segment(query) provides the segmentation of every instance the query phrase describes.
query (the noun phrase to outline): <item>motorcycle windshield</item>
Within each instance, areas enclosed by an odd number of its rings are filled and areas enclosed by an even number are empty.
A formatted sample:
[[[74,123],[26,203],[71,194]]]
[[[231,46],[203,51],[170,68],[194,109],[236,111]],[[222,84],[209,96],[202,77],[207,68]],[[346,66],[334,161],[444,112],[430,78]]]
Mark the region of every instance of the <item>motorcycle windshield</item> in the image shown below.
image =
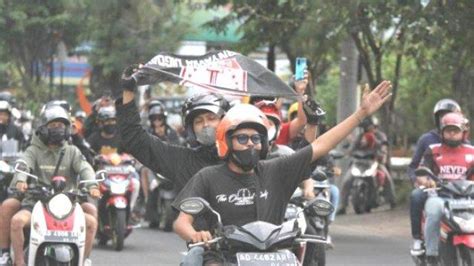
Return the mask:
[[[439,193],[443,196],[451,198],[468,197],[474,197],[474,181],[464,180],[453,180],[442,184],[442,191]]]
[[[294,239],[299,234],[299,230],[297,226],[295,226],[295,220],[285,222],[281,225],[276,225],[262,221],[258,221],[247,224],[240,227],[238,226],[226,226],[226,237],[233,246],[247,250],[258,250],[263,251],[268,250],[279,244],[283,246],[291,245]]]

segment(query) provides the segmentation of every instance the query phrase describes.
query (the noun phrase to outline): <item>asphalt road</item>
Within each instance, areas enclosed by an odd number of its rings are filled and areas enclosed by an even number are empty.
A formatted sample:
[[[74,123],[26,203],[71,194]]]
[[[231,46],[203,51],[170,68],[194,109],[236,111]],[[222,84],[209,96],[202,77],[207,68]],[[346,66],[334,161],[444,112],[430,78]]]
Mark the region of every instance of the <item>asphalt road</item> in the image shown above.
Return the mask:
[[[360,215],[350,214],[338,217],[336,221],[331,227],[331,234],[335,248],[327,252],[327,265],[413,265],[409,253],[409,248],[411,241],[409,235],[408,211],[404,208],[393,211],[384,211],[380,210],[370,214]],[[145,223],[143,228],[136,229],[126,240],[124,250],[117,252],[112,249],[110,245],[106,247],[94,247],[92,258],[93,265],[178,265],[181,257],[180,252],[185,250],[184,242],[179,239],[174,233],[166,233],[161,231],[148,229]]]

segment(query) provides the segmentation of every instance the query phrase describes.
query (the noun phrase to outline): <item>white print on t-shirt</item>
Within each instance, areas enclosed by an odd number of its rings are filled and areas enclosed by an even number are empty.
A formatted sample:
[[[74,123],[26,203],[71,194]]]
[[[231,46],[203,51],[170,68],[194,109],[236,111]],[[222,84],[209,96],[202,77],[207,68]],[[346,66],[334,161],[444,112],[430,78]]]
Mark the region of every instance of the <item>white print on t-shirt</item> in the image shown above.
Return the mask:
[[[216,195],[217,203],[226,203],[224,202],[232,203],[236,206],[240,206],[253,205],[254,203],[255,193],[252,193],[249,189],[245,188],[244,188],[237,190],[237,193],[229,195],[222,194]],[[266,200],[268,196],[268,192],[266,189],[264,192],[260,192],[260,198],[265,198]]]
[[[467,170],[467,168],[463,166],[449,165],[442,165],[444,166],[440,166],[440,176],[441,176],[446,179],[458,179],[464,177],[465,174]]]

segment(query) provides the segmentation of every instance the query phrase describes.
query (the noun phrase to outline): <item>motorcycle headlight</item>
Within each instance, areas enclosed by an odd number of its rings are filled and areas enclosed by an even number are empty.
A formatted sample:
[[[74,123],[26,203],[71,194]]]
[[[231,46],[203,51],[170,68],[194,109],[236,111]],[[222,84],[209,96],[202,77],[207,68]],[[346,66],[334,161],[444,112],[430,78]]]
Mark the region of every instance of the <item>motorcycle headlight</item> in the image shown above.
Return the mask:
[[[59,219],[63,219],[64,218],[72,211],[73,205],[69,198],[65,195],[63,194],[59,194],[55,196],[48,202],[48,208],[51,214],[55,217]]]
[[[122,183],[111,182],[110,186],[110,190],[112,194],[125,194],[128,186],[128,182],[120,182]]]
[[[331,214],[333,212],[334,208],[332,204],[325,200],[319,199],[315,201],[310,207],[315,213],[316,215],[321,216],[327,216]]]
[[[377,164],[375,161],[371,166],[371,167],[364,171],[363,176],[374,176],[378,165]]]
[[[467,220],[457,216],[453,216],[453,220],[457,223],[462,231],[468,233],[473,233],[474,231],[474,218]]]
[[[361,176],[362,174],[360,170],[361,169],[356,168],[358,167],[353,167],[352,166],[351,171],[352,176]]]
[[[287,220],[297,218],[297,216],[298,208],[293,204],[288,204],[288,205],[285,212],[285,219]]]

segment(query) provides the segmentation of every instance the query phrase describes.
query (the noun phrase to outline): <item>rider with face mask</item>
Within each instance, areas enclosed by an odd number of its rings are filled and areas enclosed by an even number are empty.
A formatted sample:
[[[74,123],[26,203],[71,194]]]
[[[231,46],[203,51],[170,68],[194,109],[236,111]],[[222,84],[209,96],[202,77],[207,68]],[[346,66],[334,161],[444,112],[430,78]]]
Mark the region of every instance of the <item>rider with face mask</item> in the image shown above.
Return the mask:
[[[422,165],[431,169],[435,176],[439,176],[442,180],[447,181],[459,179],[465,179],[474,180],[474,175],[472,171],[474,167],[474,146],[467,144],[462,144],[466,134],[465,119],[462,114],[453,112],[445,115],[441,118],[440,125],[440,131],[442,142],[438,144],[434,144],[430,145],[423,157]],[[424,235],[425,241],[427,261],[429,265],[437,265],[438,261],[438,251],[440,232],[440,222],[444,206],[444,199],[438,196],[431,196],[426,201],[424,208],[426,219]],[[417,181],[420,186],[429,187],[435,186],[434,182],[426,177],[417,177]]]
[[[55,174],[54,171],[60,159],[57,175],[66,177],[66,190],[74,188],[76,180],[76,176],[80,175],[81,179],[86,180],[91,180],[95,178],[93,169],[85,160],[81,153],[75,146],[69,145],[67,141],[70,133],[70,125],[69,114],[61,106],[51,106],[44,109],[41,115],[41,124],[33,137],[31,145],[26,149],[22,157],[33,174],[39,176],[39,182],[43,184],[52,184],[50,178]],[[21,203],[21,210],[13,216],[13,215],[20,207],[20,203],[18,199],[12,198],[8,199],[8,206],[17,208],[11,208],[5,211],[2,205],[0,224],[1,246],[4,255],[9,253],[9,239],[4,235],[8,235],[11,226],[11,240],[15,255],[15,265],[24,265],[23,250],[24,239],[23,228],[29,226],[31,215],[31,211],[36,201],[32,195],[26,194]],[[86,234],[85,257],[88,258],[91,251],[97,224],[96,216],[97,212],[95,206],[87,202],[80,204],[86,214],[86,224],[87,230]],[[20,174],[16,174],[11,184],[20,191],[24,192],[27,188],[27,176]],[[91,196],[95,198],[99,197],[100,193],[95,182],[87,187]],[[11,219],[10,227],[6,224]],[[4,232],[6,228],[8,231]]]
[[[120,134],[118,134],[117,130],[116,109],[112,106],[107,106],[99,109],[97,116],[97,120],[99,131],[92,134],[87,140],[91,147],[97,154],[101,154],[106,155],[113,153],[118,153],[121,151],[120,138]]]
[[[19,127],[15,126],[12,120],[12,107],[10,103],[4,100],[0,100],[0,141],[10,140],[13,139],[18,141],[18,148],[22,148],[25,141],[25,138],[22,131]]]
[[[219,156],[227,163],[204,168],[195,175],[178,196],[174,204],[177,209],[182,199],[193,197],[200,197],[208,201],[214,210],[220,213],[224,225],[241,225],[258,220],[279,224],[283,221],[286,205],[297,186],[307,176],[311,162],[326,154],[350,133],[359,123],[362,119],[376,111],[389,97],[390,83],[385,81],[370,93],[366,92],[361,107],[351,116],[304,148],[291,155],[268,160],[262,160],[268,151],[267,117],[255,106],[243,104],[234,106],[222,119],[217,129],[216,141]],[[204,230],[193,227],[194,217],[181,211],[174,225],[175,230],[184,240],[194,242],[207,241],[212,238],[209,227]],[[205,263],[221,263],[218,257],[209,252],[205,257]],[[205,215],[209,224],[213,221],[211,215]]]

